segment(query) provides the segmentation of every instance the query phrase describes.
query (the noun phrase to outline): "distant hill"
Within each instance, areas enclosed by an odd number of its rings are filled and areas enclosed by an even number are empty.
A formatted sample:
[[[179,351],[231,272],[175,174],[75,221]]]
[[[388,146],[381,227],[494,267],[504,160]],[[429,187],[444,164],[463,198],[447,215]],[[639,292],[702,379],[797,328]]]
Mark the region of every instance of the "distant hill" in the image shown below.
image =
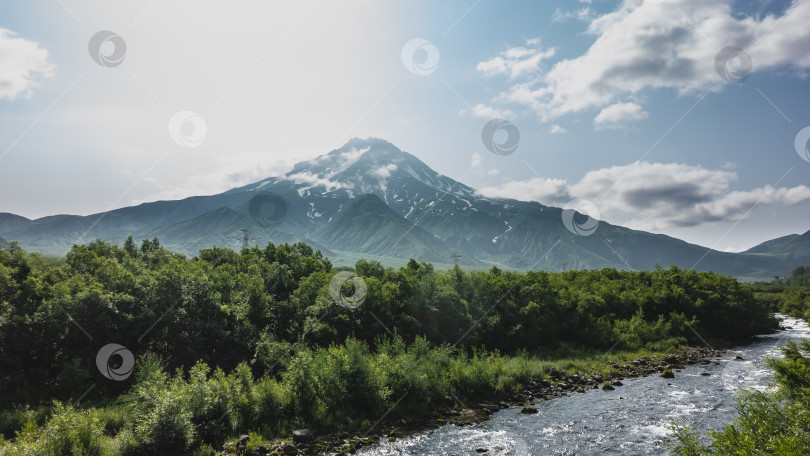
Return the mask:
[[[749,254],[764,255],[776,257],[796,266],[810,264],[810,231],[803,234],[793,234],[767,241],[748,250],[744,253]]]
[[[0,233],[11,232],[21,229],[27,226],[33,222],[30,219],[17,215],[9,213],[0,213]]]
[[[591,236],[578,236],[568,231],[562,223],[562,209],[531,202],[483,197],[474,189],[434,171],[419,159],[382,139],[353,139],[340,148],[312,160],[296,164],[291,172],[212,196],[200,196],[174,201],[159,201],[88,216],[59,215],[32,220],[10,214],[0,214],[0,235],[28,249],[61,256],[74,244],[89,242],[97,238],[121,244],[130,233],[138,239],[157,237],[165,247],[191,256],[212,245],[240,248],[243,228],[248,230],[249,245],[303,241],[322,251],[337,264],[350,264],[362,257],[394,265],[404,264],[410,258],[446,266],[456,261],[464,267],[559,270],[612,267],[630,270],[650,270],[658,265],[709,270],[752,281],[788,275],[797,264],[810,264],[810,234],[788,236],[770,241],[743,253],[720,252],[660,234],[653,234],[602,222]],[[267,224],[251,212],[251,200],[269,191],[284,205],[285,216],[276,223]]]

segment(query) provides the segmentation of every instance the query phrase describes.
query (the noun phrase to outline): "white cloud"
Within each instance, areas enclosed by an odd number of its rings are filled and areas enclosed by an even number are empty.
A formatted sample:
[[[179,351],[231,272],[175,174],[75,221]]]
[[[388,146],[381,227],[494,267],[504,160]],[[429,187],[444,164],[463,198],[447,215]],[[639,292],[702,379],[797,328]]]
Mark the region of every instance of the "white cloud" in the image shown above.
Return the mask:
[[[628,216],[633,217],[626,223],[633,228],[648,229],[660,227],[694,225],[702,222],[697,220],[690,222],[686,221],[693,217],[699,206],[720,200],[729,191],[729,187],[738,178],[734,172],[712,170],[685,164],[636,162],[631,164],[600,169],[588,172],[580,181],[570,187],[571,195],[591,201],[598,205],[603,215]]]
[[[397,164],[389,163],[378,168],[372,171],[372,174],[381,178],[387,178],[391,176],[391,173],[397,169]]]
[[[53,66],[48,60],[48,54],[47,50],[40,48],[38,43],[21,38],[17,38],[17,34],[7,29],[0,28],[0,99],[6,98],[14,100],[19,94],[30,98],[33,89],[39,86],[38,78],[53,76]]]
[[[714,60],[719,51],[728,46],[737,46],[745,50],[753,59],[753,72],[791,66],[800,70],[810,69],[810,19],[810,0],[796,0],[781,14],[757,18],[740,15],[732,9],[732,0],[670,0],[663,2],[624,0],[616,11],[597,17],[590,21],[588,33],[595,36],[595,41],[583,55],[558,61],[549,71],[541,73],[540,61],[532,58],[550,51],[527,45],[509,49],[493,59],[479,63],[478,68],[484,75],[509,74],[513,84],[495,98],[496,102],[517,104],[533,110],[543,120],[547,121],[566,114],[604,108],[650,89],[673,89],[682,94],[722,87],[724,82],[717,73]],[[504,55],[512,55],[513,59],[507,60]]]
[[[745,216],[749,209],[756,204],[778,204],[791,205],[800,203],[810,200],[810,187],[803,185],[790,188],[783,187],[777,188],[769,185],[748,191],[736,191],[724,196],[718,200],[699,205],[696,207],[697,217],[713,220],[734,219]]]
[[[473,168],[477,168],[482,164],[483,160],[483,156],[476,152],[472,154],[471,161],[471,167]]]
[[[572,11],[562,11],[560,8],[556,9],[552,16],[552,22],[563,22],[570,19],[574,19],[584,21],[589,21],[593,20],[595,12],[589,8],[591,7],[585,7],[578,10]]]
[[[463,109],[458,113],[463,114],[470,113],[477,117],[486,119],[505,118],[510,118],[514,116],[514,113],[510,110],[496,108],[482,104],[478,104],[471,109],[472,110]]]
[[[329,191],[345,187],[342,183],[330,180],[308,171],[298,173],[285,175],[285,179],[295,182],[297,184],[308,184],[312,186],[324,186],[328,192]]]
[[[497,197],[536,201],[551,206],[560,206],[571,199],[580,198],[593,202],[607,218],[632,228],[653,231],[674,227],[689,227],[714,222],[740,220],[756,205],[793,205],[810,201],[810,187],[804,185],[788,188],[767,186],[746,190],[730,191],[730,186],[737,178],[736,173],[722,170],[713,170],[686,164],[637,162],[627,165],[600,169],[589,172],[573,185],[562,179],[537,178],[521,181],[512,181],[496,187],[481,188],[480,193],[487,197]]]
[[[619,127],[626,123],[642,120],[648,117],[648,113],[644,111],[640,105],[631,102],[625,103],[616,103],[602,109],[594,119],[594,124],[599,128],[614,128]]]
[[[559,125],[555,124],[550,127],[549,133],[554,134],[563,134],[567,133],[567,129]]]
[[[487,76],[492,76],[505,74],[509,76],[509,79],[514,79],[529,74],[537,72],[540,62],[545,59],[552,57],[555,53],[555,49],[543,49],[539,47],[539,39],[526,40],[526,46],[509,48],[490,60],[481,62],[477,66],[477,70]]]
[[[217,194],[235,188],[256,182],[269,177],[282,175],[292,167],[295,157],[280,157],[264,152],[253,152],[249,153],[237,153],[227,156],[220,156],[215,167],[211,172],[191,175],[184,180],[181,185],[161,184],[159,179],[151,176],[146,177],[141,180],[158,190],[143,197],[133,200],[130,204],[137,204],[159,200],[175,200],[193,196]],[[125,174],[133,175],[138,173],[125,172]]]
[[[370,147],[359,149],[353,147],[347,151],[341,154],[340,157],[341,161],[338,166],[340,170],[335,172],[341,172],[346,169],[352,164],[358,160],[362,155],[370,150]]]
[[[328,175],[319,175],[308,171],[291,174],[290,172],[294,165],[300,161],[300,156],[294,153],[289,155],[272,153],[266,151],[254,152],[241,152],[218,156],[213,171],[189,175],[180,185],[165,184],[153,177],[146,177],[141,180],[158,190],[142,198],[134,199],[130,204],[137,204],[159,200],[176,200],[192,196],[211,195],[261,181],[270,177],[277,177],[301,184],[313,186],[323,186],[328,191],[343,188],[353,188],[343,183],[330,180],[330,176],[347,168],[370,148],[359,149],[352,148],[337,157],[336,166]],[[329,156],[321,154],[308,162],[315,165]],[[395,167],[386,171],[376,170],[381,173],[389,172],[396,169],[396,165],[388,165]],[[136,176],[137,172],[124,172],[130,176]]]
[[[486,187],[479,189],[479,193],[483,196],[490,198],[507,198],[536,201],[549,205],[561,205],[572,199],[570,196],[567,182],[561,179],[547,178],[535,178],[530,180],[520,181],[511,181],[500,186],[494,187]]]
[[[330,169],[329,176],[338,174],[344,171],[354,163],[365,153],[370,150],[370,147],[359,149],[352,147],[348,150],[340,153]],[[312,165],[320,165],[325,163],[330,160],[334,160],[333,156],[329,154],[323,154],[307,162]]]

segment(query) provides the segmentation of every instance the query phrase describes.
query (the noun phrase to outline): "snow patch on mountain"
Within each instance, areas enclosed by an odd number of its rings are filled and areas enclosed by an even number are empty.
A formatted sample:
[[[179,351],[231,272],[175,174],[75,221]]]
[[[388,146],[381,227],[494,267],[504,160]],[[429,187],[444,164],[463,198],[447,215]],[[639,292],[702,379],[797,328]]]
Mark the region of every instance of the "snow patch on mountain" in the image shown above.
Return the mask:
[[[258,184],[257,189],[261,188],[271,183],[272,181],[272,179],[261,182],[261,183]]]
[[[507,222],[503,222],[507,225],[508,229],[494,238],[492,240],[493,243],[497,243],[497,242],[499,238],[507,233],[512,230],[512,226],[508,225],[508,223]]]
[[[322,217],[322,214],[317,211],[314,203],[310,202],[309,205],[310,207],[307,213],[307,217],[314,221],[315,217],[316,218]]]
[[[385,202],[388,204],[387,192],[387,188],[388,178],[392,177],[392,172],[397,170],[397,164],[389,163],[371,171],[371,174],[378,177],[378,187],[382,193]]]

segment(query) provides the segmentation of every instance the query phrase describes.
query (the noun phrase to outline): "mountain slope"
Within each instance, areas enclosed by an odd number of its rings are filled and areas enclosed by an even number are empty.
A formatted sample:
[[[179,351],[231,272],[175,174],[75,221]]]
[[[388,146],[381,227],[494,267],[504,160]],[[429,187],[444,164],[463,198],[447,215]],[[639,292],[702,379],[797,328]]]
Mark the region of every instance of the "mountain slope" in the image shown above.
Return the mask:
[[[364,254],[370,259],[377,257],[418,258],[424,261],[443,263],[448,263],[452,261],[453,250],[424,229],[415,226],[390,208],[374,194],[368,194],[354,199],[336,218],[332,223],[325,224],[323,229],[315,234],[315,238],[325,245],[340,246],[341,250]],[[461,264],[483,266],[480,262],[464,258]]]
[[[354,139],[341,148],[308,162],[298,163],[290,173],[239,190],[277,190],[287,195],[293,192],[326,214],[335,209],[329,202],[354,197],[356,191],[375,194],[391,208],[416,225],[435,235],[447,245],[467,257],[506,267],[545,269],[617,267],[627,269],[651,269],[658,265],[676,264],[683,267],[717,271],[746,278],[767,277],[774,271],[786,272],[792,269],[784,261],[770,256],[742,255],[715,251],[666,236],[632,230],[602,222],[593,236],[581,237],[568,232],[561,222],[561,210],[536,203],[505,199],[495,200],[482,197],[471,188],[435,172],[414,156],[398,149],[387,141],[373,138],[366,140]],[[327,195],[329,201],[321,201]]]
[[[161,227],[191,219],[215,209],[243,203],[249,199],[251,195],[244,194],[230,195],[220,195],[191,197],[175,201],[158,201],[86,216],[66,215],[48,216],[22,224],[18,223],[14,228],[0,233],[9,240],[18,240],[24,248],[52,255],[64,255],[73,244],[82,244],[97,239],[118,242],[131,234],[149,233]]]
[[[243,234],[241,230],[247,229],[249,234],[249,246],[257,245],[264,247],[268,242],[281,243],[291,243],[305,240],[291,234],[262,227],[249,218],[229,208],[222,207],[185,221],[141,233],[136,238],[146,238],[157,237],[166,248],[183,253],[196,254],[199,250],[216,246],[241,249]]]
[[[0,234],[2,234],[24,228],[32,223],[32,220],[18,215],[7,213],[0,213]]]
[[[718,252],[671,237],[638,231],[602,222],[592,236],[575,236],[562,224],[561,209],[530,202],[482,197],[472,188],[436,172],[420,160],[383,139],[354,139],[340,148],[313,159],[296,164],[290,172],[219,194],[143,204],[85,217],[64,215],[31,220],[9,214],[0,214],[0,235],[19,242],[25,248],[52,254],[63,254],[73,244],[99,239],[120,243],[131,233],[140,238],[158,236],[162,244],[188,256],[212,245],[239,247],[243,228],[256,243],[305,241],[348,264],[360,257],[377,258],[388,264],[401,264],[409,259],[451,264],[453,255],[461,254],[460,264],[477,267],[498,266],[517,269],[541,269],[557,271],[567,268],[591,268],[652,269],[657,265],[710,270],[747,279],[767,279],[775,275],[785,275],[810,256],[810,233],[772,240],[743,253]],[[265,227],[251,216],[250,201],[266,191],[280,197],[287,214],[277,226]]]
[[[747,254],[752,254],[774,256],[797,266],[810,264],[810,231],[803,234],[793,234],[767,241],[743,252]]]

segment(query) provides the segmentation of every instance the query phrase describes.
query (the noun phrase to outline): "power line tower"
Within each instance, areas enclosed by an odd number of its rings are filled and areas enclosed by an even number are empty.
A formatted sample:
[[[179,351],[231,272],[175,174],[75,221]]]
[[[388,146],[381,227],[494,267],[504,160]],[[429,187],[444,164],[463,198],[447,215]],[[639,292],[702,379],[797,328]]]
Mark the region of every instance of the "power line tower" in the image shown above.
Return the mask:
[[[249,238],[247,229],[241,229],[243,230],[239,230],[243,233],[243,237],[235,239],[242,242],[242,248],[248,248],[249,246],[249,241],[255,241],[255,239]]]
[[[462,257],[456,253],[454,253],[451,257],[454,261],[454,265],[458,266],[458,259]]]

